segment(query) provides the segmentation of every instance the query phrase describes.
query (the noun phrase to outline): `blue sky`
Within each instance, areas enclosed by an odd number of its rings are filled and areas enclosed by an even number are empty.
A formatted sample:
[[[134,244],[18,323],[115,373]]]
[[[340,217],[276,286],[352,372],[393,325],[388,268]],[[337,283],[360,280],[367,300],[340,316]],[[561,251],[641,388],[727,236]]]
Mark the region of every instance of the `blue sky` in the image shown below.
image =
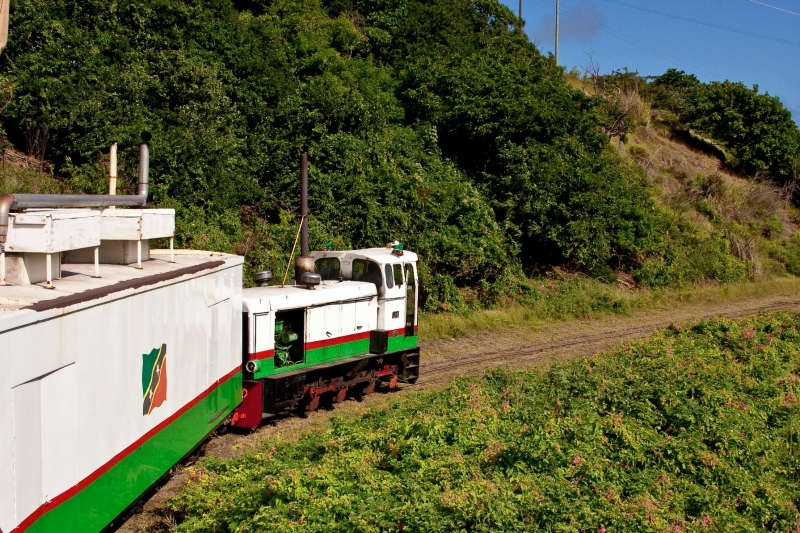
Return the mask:
[[[786,107],[792,111],[795,121],[800,123],[800,0],[561,0],[561,40],[559,48],[559,63],[568,69],[588,66],[590,53],[604,73],[627,67],[644,75],[658,75],[670,68],[677,68],[696,75],[701,81],[722,80],[740,81],[749,86],[757,84],[760,90],[779,97]],[[554,51],[555,0],[523,0],[523,16],[529,37],[545,53]],[[519,5],[518,0],[501,0],[516,13]]]

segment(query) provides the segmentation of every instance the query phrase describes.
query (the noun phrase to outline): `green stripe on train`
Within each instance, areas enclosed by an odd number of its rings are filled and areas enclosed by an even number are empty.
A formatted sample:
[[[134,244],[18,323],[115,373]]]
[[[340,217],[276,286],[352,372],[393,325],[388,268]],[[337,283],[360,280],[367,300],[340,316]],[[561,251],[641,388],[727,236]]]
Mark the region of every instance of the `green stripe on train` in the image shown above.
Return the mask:
[[[369,346],[370,342],[368,338],[338,344],[326,347],[306,350],[304,363],[289,365],[275,369],[275,359],[271,358],[260,361],[260,368],[258,372],[252,374],[248,374],[248,379],[257,379],[280,373],[306,368],[342,359],[369,354]]]
[[[275,360],[272,358],[260,361],[260,370],[252,375],[248,374],[248,379],[258,379],[285,372],[313,367],[317,365],[369,354],[370,341],[368,338],[355,341],[346,342],[322,348],[306,350],[304,362],[275,369]],[[414,348],[418,346],[418,336],[400,336],[388,338],[388,353]]]
[[[394,352],[414,348],[418,346],[418,335],[408,336],[400,335],[396,337],[388,337],[388,345],[387,352]]]
[[[126,457],[79,493],[43,516],[27,529],[25,533],[93,533],[101,531],[207,436],[241,402],[242,376],[241,372],[220,385],[201,401]]]

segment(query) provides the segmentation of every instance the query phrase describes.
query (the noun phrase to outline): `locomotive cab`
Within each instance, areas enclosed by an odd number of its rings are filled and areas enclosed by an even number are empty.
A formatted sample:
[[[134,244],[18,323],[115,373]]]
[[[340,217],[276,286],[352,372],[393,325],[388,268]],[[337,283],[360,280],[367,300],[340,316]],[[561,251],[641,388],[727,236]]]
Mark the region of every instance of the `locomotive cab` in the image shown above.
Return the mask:
[[[336,272],[336,278],[375,284],[377,292],[376,329],[373,339],[372,353],[379,353],[417,345],[418,303],[419,299],[417,265],[418,258],[416,253],[388,248],[369,249],[349,251],[330,251],[312,252],[317,272],[325,279],[331,273]]]

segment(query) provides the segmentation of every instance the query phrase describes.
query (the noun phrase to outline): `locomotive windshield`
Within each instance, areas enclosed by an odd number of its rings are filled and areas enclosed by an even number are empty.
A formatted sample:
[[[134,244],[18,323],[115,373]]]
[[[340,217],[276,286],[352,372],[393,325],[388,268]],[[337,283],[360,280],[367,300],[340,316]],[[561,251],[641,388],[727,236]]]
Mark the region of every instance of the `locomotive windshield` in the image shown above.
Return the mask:
[[[321,275],[322,280],[337,280],[340,275],[340,260],[337,258],[324,258],[316,261],[315,264],[316,272]]]
[[[381,291],[383,283],[380,266],[375,262],[367,260],[357,259],[353,261],[352,274],[352,280],[373,283],[379,291]]]

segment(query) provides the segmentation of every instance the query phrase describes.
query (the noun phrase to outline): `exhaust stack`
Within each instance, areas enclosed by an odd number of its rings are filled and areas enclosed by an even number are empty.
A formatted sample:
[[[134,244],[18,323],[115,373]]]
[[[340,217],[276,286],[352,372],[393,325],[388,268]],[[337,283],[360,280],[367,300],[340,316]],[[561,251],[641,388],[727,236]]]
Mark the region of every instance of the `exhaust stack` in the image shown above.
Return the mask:
[[[8,233],[9,215],[11,211],[29,208],[73,208],[123,206],[132,207],[142,207],[146,206],[149,190],[149,142],[152,135],[148,132],[143,132],[140,148],[140,154],[138,186],[136,195],[83,195],[75,194],[69,195],[47,194],[7,194],[0,197],[0,253],[4,250],[6,239]]]
[[[301,154],[301,167],[300,171],[301,185],[301,222],[302,226],[301,233],[301,257],[307,257],[309,252],[308,245],[308,165],[307,154]]]
[[[307,153],[301,155],[300,169],[301,191],[300,205],[301,223],[301,255],[295,258],[295,284],[305,284],[310,289],[319,284],[321,279],[319,275],[314,273],[315,267],[313,258],[309,257],[308,236],[308,164]]]

